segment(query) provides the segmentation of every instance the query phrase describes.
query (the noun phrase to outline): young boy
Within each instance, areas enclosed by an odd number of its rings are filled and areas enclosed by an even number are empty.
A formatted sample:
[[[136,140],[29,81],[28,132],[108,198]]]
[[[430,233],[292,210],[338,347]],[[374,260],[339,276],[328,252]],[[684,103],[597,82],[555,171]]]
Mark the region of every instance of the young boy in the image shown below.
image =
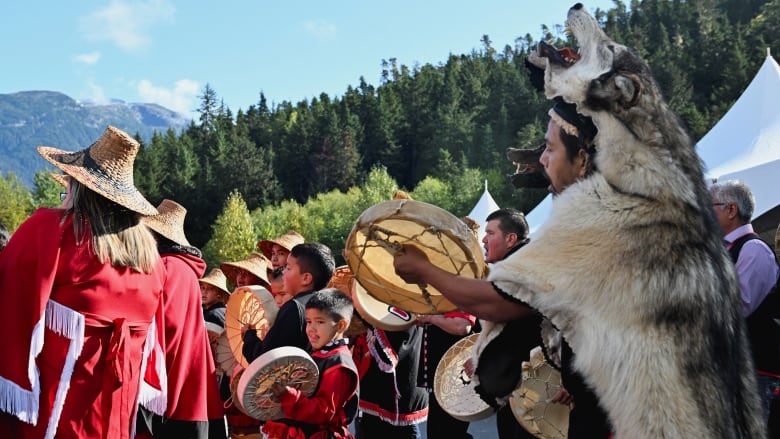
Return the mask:
[[[291,230],[286,233],[273,240],[262,240],[258,243],[258,247],[263,254],[270,260],[273,269],[285,266],[287,258],[293,247],[304,242],[304,238],[297,231]]]
[[[303,243],[295,246],[288,257],[286,267],[283,274],[284,290],[294,297],[280,308],[275,321],[263,340],[259,339],[255,331],[245,331],[243,335],[244,344],[242,352],[246,359],[250,363],[265,352],[278,347],[287,346],[294,346],[310,352],[311,346],[306,334],[305,305],[314,292],[324,288],[332,276],[335,266],[335,262],[330,249],[321,243]]]
[[[284,267],[279,267],[273,270],[270,279],[270,291],[278,308],[280,308],[293,297],[285,291],[283,279]]]
[[[319,370],[319,383],[313,395],[308,397],[297,389],[277,383],[271,388],[281,404],[286,419],[266,422],[261,430],[270,438],[288,439],[297,438],[332,438],[337,439],[354,438],[348,429],[357,412],[359,390],[357,369],[352,359],[347,340],[344,335],[353,312],[353,306],[350,298],[344,293],[334,288],[327,288],[312,295],[305,307],[307,337],[313,349],[312,357]]]

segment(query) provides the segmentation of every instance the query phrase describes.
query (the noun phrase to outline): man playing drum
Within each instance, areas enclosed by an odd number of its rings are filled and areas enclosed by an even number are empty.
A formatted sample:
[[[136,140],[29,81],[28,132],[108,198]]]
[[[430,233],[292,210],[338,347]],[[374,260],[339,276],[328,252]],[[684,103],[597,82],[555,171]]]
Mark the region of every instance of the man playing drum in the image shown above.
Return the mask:
[[[426,283],[434,287],[461,309],[482,319],[492,322],[528,321],[535,318],[535,311],[506,293],[497,289],[487,280],[466,278],[454,275],[430,263],[423,252],[412,245],[404,245],[403,250],[394,257],[395,272],[408,283]],[[592,155],[596,153],[593,145],[596,129],[591,120],[578,114],[574,105],[557,100],[551,111],[545,140],[546,146],[539,161],[543,166],[550,184],[548,189],[555,195],[591,172]],[[572,370],[572,353],[564,342],[562,353],[562,382],[576,404],[571,412],[568,438],[607,438],[611,431],[606,415],[599,405],[596,397],[586,386],[582,378]],[[561,392],[554,400],[565,403],[569,402],[570,395]],[[480,362],[480,367],[490,367]],[[527,350],[523,359],[529,355]]]

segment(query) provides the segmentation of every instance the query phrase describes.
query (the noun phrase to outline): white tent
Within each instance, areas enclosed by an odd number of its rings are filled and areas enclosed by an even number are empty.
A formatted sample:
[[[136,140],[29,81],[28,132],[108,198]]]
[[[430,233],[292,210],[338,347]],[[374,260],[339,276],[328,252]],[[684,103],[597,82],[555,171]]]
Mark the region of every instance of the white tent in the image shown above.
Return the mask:
[[[756,204],[753,225],[761,233],[774,232],[780,218],[780,192],[773,186],[780,183],[780,111],[777,107],[780,102],[780,67],[768,52],[766,60],[746,89],[732,107],[721,119],[697,144],[697,150],[705,165],[705,175],[710,181],[740,179],[750,186],[756,198]],[[548,196],[526,216],[532,232],[547,220],[552,207],[552,196]]]
[[[705,175],[712,181],[721,181],[736,179],[744,181],[752,190],[756,199],[756,208],[754,214],[754,226],[761,232],[771,228],[774,232],[780,217],[771,214],[780,203],[780,192],[775,187],[780,181],[780,112],[777,107],[780,100],[780,67],[767,50],[767,57],[755,77],[732,107],[723,117],[698,143],[698,151],[706,166]]]
[[[484,230],[486,221],[485,220],[489,214],[499,209],[499,207],[491,195],[488,191],[487,181],[485,181],[485,188],[482,195],[472,210],[468,215],[469,217],[480,224],[478,235],[479,242],[481,243],[485,235],[485,231]]]

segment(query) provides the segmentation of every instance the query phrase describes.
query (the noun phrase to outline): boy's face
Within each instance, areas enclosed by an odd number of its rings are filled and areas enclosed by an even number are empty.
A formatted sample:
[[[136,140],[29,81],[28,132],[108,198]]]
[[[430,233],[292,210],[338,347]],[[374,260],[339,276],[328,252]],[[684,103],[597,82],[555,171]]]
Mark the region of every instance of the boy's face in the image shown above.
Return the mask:
[[[257,285],[264,286],[265,283],[257,276],[244,269],[238,269],[236,273],[235,283],[236,283],[235,287],[240,287],[252,285]]]
[[[273,268],[276,268],[285,265],[288,257],[289,253],[286,249],[274,243],[271,249],[271,258],[270,258]]]
[[[287,259],[285,268],[283,274],[283,282],[285,291],[292,296],[311,289],[310,281],[311,275],[310,273],[302,273],[297,260],[294,256],[290,255]]]
[[[316,309],[309,308],[305,310],[306,320],[306,333],[313,350],[317,350],[322,348],[329,343],[338,339],[343,338],[343,332],[346,327],[346,321],[342,320],[336,321],[326,312]]]
[[[202,305],[207,308],[221,301],[219,297],[220,293],[219,289],[211,285],[204,283],[200,283],[201,293]]]

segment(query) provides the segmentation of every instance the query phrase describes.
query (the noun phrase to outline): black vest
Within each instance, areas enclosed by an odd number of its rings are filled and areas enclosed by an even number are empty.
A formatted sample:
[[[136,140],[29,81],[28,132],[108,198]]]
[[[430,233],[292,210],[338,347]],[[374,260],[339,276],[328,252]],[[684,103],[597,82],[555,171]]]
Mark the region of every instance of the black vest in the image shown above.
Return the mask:
[[[749,339],[755,367],[758,370],[780,375],[780,294],[776,284],[755,311],[746,318]],[[744,242],[760,238],[755,234],[751,233],[743,236],[734,241],[728,251],[735,265]]]

